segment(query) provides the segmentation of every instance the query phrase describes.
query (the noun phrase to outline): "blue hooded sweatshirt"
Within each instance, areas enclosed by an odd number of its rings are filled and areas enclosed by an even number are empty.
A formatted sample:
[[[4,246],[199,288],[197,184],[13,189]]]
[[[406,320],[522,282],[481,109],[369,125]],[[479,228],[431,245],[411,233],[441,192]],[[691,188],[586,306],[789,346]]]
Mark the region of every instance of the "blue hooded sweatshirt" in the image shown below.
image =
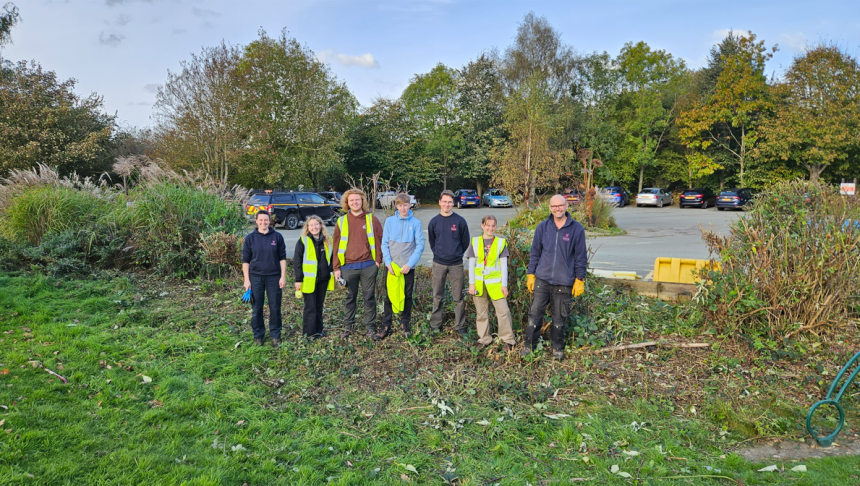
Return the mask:
[[[555,224],[552,214],[537,226],[531,248],[530,258],[527,273],[547,282],[552,285],[567,286],[572,287],[575,279],[585,280],[587,267],[587,253],[585,233],[583,226],[572,218],[566,213],[566,220],[562,228],[558,229]]]
[[[406,218],[401,217],[399,213],[387,218],[384,224],[381,246],[384,263],[388,265],[395,261],[400,267],[407,265],[411,268],[415,268],[421,257],[425,245],[421,223],[410,210]]]

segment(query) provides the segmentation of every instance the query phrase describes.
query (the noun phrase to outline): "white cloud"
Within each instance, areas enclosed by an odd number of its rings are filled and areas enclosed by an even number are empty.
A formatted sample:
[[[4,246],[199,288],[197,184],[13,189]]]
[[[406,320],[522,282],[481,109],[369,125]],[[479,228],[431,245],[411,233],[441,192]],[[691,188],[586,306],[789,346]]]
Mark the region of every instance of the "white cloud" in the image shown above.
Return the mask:
[[[200,9],[196,7],[193,7],[192,10],[193,15],[200,18],[215,17],[220,17],[221,15],[220,13],[210,10]]]
[[[339,53],[337,53],[332,50],[325,50],[317,53],[317,58],[324,63],[331,63],[333,62],[347,67],[356,66],[368,68],[378,68],[379,64],[372,54],[368,53],[356,56]]]
[[[125,39],[124,35],[112,33],[106,36],[105,32],[101,32],[99,36],[99,43],[113,47],[117,46]]]
[[[795,32],[791,33],[786,33],[779,36],[779,44],[786,46],[796,53],[800,53],[804,52],[807,46],[807,37],[801,32]]]
[[[146,92],[153,93],[157,93],[158,89],[162,86],[160,84],[154,83],[149,83],[151,84],[146,84],[143,88]]]
[[[735,36],[746,35],[749,29],[729,28],[725,28],[723,29],[718,29],[713,32],[711,38],[711,44],[718,44],[730,34],[728,33],[734,33]]]

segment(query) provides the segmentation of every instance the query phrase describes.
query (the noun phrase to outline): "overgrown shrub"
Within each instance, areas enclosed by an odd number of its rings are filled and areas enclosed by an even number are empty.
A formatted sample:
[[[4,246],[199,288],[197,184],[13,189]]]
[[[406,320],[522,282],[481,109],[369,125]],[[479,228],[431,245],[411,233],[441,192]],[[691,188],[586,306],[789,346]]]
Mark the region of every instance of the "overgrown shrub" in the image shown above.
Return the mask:
[[[135,264],[152,267],[160,272],[183,276],[195,274],[203,268],[204,260],[200,247],[200,237],[215,233],[239,234],[247,224],[237,202],[228,202],[218,195],[187,184],[178,184],[170,179],[139,186],[129,194],[134,203],[129,207],[132,237],[130,243],[135,255]]]
[[[81,232],[74,230],[68,230],[60,232],[52,232],[46,233],[40,244],[26,247],[20,251],[20,256],[29,262],[37,264],[46,269],[53,277],[86,273],[87,268],[85,255],[86,251],[82,244]]]
[[[846,323],[846,319],[857,315],[860,300],[860,204],[857,199],[840,196],[836,188],[818,183],[796,181],[778,184],[754,200],[747,214],[733,225],[730,236],[722,237],[707,231],[704,236],[711,250],[721,260],[722,272],[709,272],[709,279],[700,284],[695,300],[700,311],[711,325],[726,334],[742,333],[751,336],[766,336],[779,340],[807,333],[827,334]]]
[[[28,171],[15,171],[0,184],[0,250],[14,262],[46,266],[54,275],[78,272],[90,266],[101,268],[149,267],[161,273],[185,277],[202,273],[221,275],[228,267],[238,267],[238,236],[246,225],[239,203],[247,193],[244,189],[188,174],[181,175],[161,169],[154,161],[139,167],[139,185],[130,191],[128,200],[123,191],[112,188],[103,180],[98,183],[73,176],[61,178],[50,168],[41,166]]]
[[[205,272],[211,276],[218,275],[220,278],[226,271],[233,275],[238,275],[241,270],[241,247],[242,241],[238,234],[220,231],[212,233],[200,235],[200,244]]]

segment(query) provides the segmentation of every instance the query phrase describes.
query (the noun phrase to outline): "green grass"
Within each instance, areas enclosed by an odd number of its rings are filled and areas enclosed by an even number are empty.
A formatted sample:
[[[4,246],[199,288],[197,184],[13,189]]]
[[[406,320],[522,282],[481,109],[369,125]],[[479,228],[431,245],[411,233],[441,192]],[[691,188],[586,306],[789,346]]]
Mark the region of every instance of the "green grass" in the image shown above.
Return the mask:
[[[569,484],[571,478],[592,478],[592,484],[736,484],[730,477],[747,484],[857,484],[860,458],[807,460],[808,474],[788,472],[794,462],[748,463],[731,452],[746,436],[724,432],[720,425],[658,393],[637,393],[637,385],[600,390],[594,377],[610,371],[587,366],[578,356],[559,366],[541,356],[523,363],[517,356],[487,356],[446,338],[432,343],[421,334],[406,343],[398,334],[379,344],[329,337],[311,344],[297,336],[298,302],[288,297],[285,302],[286,341],[283,350],[250,347],[249,315],[228,284],[170,282],[106,275],[90,280],[59,280],[37,275],[0,273],[0,373],[0,406],[0,469],[0,484],[369,484],[447,484]],[[35,360],[70,379],[68,385],[27,362]],[[759,474],[756,470],[771,463],[784,467],[786,472]],[[614,464],[631,479],[609,472]],[[427,318],[417,316],[419,328]]]

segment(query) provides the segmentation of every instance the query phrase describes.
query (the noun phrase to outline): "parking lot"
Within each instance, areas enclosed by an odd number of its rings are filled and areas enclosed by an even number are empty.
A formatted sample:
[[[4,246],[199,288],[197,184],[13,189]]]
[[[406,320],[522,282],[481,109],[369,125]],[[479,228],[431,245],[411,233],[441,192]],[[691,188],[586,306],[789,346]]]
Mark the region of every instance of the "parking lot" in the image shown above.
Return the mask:
[[[715,207],[704,210],[695,208],[679,209],[678,204],[661,208],[631,206],[615,209],[614,214],[618,225],[628,233],[620,236],[588,236],[588,245],[595,253],[591,258],[590,267],[597,269],[635,271],[641,278],[649,279],[656,257],[708,258],[708,250],[701,238],[701,228],[711,228],[721,234],[727,234],[731,224],[741,213],[733,211],[718,211]],[[472,208],[456,210],[467,222],[472,235],[481,234],[480,221],[484,215],[493,214],[501,225],[517,214],[515,209]],[[429,222],[440,211],[434,205],[417,209],[413,212],[425,228]],[[277,229],[286,238],[287,256],[292,257],[293,249],[301,230]],[[420,265],[429,265],[433,259],[428,244],[420,261]],[[384,215],[377,209],[377,216],[384,222]],[[331,236],[335,227],[326,227]]]

